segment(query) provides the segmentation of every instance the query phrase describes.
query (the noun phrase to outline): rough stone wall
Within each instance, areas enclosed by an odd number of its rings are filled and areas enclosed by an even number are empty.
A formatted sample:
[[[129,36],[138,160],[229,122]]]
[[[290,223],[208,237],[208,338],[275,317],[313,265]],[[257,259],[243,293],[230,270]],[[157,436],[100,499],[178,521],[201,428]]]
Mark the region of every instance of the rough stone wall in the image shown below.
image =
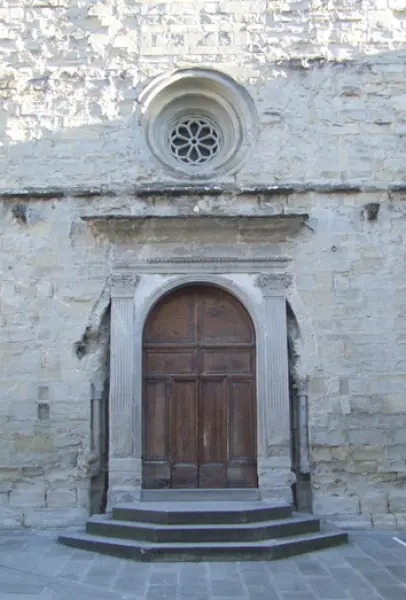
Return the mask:
[[[90,424],[92,387],[101,388],[105,376],[101,371],[105,349],[102,329],[96,344],[88,344],[79,360],[76,342],[81,342],[87,327],[96,339],[109,299],[106,289],[108,262],[106,248],[79,234],[69,203],[39,202],[24,205],[7,202],[1,205],[1,255],[0,314],[1,330],[0,473],[0,523],[4,526],[32,526],[69,524],[85,517],[89,503],[89,477],[97,466],[90,444]],[[25,222],[14,216],[16,205],[26,217]]]
[[[303,338],[298,343],[300,377],[308,381],[310,441],[314,511],[347,525],[406,528],[406,404],[403,397],[406,377],[405,268],[404,233],[406,210],[404,190],[406,142],[406,3],[402,0],[280,1],[230,2],[71,2],[67,0],[33,0],[17,3],[10,1],[0,11],[0,178],[3,197],[1,206],[0,305],[0,527],[65,525],[84,521],[89,505],[89,480],[99,467],[92,451],[90,430],[92,391],[104,382],[105,344],[102,321],[109,302],[108,275],[115,248],[79,219],[79,215],[115,212],[131,214],[189,213],[197,203],[200,213],[274,214],[304,210],[310,214],[308,227],[287,244],[269,250],[292,256],[298,324]],[[127,193],[134,185],[161,184],[171,178],[153,162],[144,145],[137,95],[149,78],[174,67],[209,65],[232,75],[249,90],[257,105],[261,126],[256,148],[239,173],[220,182],[230,187],[253,184],[308,186],[313,191],[244,199],[234,195],[200,200],[139,198]],[[90,191],[116,191],[117,197],[88,195]],[[328,188],[333,184],[346,186],[346,194]],[[379,203],[378,218],[370,220],[372,207]]]
[[[136,99],[147,79],[176,67],[203,65],[223,70],[248,87],[256,102],[261,116],[262,130],[256,151],[237,177],[239,181],[359,179],[363,181],[388,181],[401,178],[403,163],[397,147],[396,136],[405,134],[405,123],[399,115],[404,111],[404,50],[406,46],[406,5],[404,0],[339,0],[178,2],[77,2],[66,0],[25,0],[19,3],[10,1],[0,11],[0,90],[2,101],[0,116],[0,174],[3,187],[96,186],[168,178],[151,160],[143,144],[141,121]],[[316,65],[327,61],[330,66],[302,71],[300,65]],[[348,68],[348,61],[355,61],[356,67]]]
[[[347,527],[405,528],[406,476],[406,405],[404,397],[406,354],[404,347],[406,270],[404,257],[405,193],[371,193],[351,195],[324,194],[301,200],[296,197],[294,205],[311,211],[311,229],[293,242],[297,292],[303,304],[304,315],[297,315],[303,338],[297,349],[300,355],[298,372],[304,381],[310,373],[308,383],[310,452],[314,512]],[[376,220],[368,220],[364,207],[378,202],[379,212]],[[312,353],[304,353],[301,345],[307,337],[314,340],[314,358],[309,362]]]

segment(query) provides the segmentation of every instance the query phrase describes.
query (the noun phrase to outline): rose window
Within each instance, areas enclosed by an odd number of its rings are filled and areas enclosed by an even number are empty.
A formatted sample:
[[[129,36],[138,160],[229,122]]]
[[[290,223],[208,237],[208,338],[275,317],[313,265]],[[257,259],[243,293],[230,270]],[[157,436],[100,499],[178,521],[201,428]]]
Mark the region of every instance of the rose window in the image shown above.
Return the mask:
[[[258,136],[258,117],[254,103],[248,92],[239,84],[229,76],[216,70],[197,67],[195,68],[177,69],[157,76],[143,89],[138,98],[145,129],[145,138],[150,152],[171,177],[193,180],[208,180],[228,174],[235,173],[243,164]],[[164,172],[155,175],[166,177]]]
[[[215,123],[206,117],[202,118],[196,118],[183,118],[177,121],[169,131],[169,145],[172,155],[180,162],[190,165],[199,165],[207,162],[213,158],[219,151],[220,139],[220,133]]]

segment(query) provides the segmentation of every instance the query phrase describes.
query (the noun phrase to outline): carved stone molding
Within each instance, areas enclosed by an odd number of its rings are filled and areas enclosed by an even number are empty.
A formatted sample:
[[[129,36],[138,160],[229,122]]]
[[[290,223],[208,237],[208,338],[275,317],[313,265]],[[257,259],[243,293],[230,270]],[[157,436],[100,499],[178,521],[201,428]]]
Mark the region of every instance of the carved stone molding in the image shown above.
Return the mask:
[[[261,289],[264,296],[281,295],[286,295],[289,288],[291,288],[293,284],[293,276],[289,274],[285,273],[276,273],[272,274],[260,274],[257,279],[257,284]]]
[[[142,273],[185,274],[208,273],[256,273],[260,272],[267,273],[286,268],[291,259],[284,256],[262,257],[256,257],[248,258],[235,256],[221,257],[200,257],[179,257],[157,258],[150,259],[143,262],[131,263],[131,268],[133,272]],[[115,265],[115,269],[128,268],[129,265],[121,262]]]
[[[134,296],[134,291],[138,283],[140,278],[136,275],[132,273],[122,273],[118,272],[116,273],[112,273],[110,277],[111,297],[120,298],[126,298]]]

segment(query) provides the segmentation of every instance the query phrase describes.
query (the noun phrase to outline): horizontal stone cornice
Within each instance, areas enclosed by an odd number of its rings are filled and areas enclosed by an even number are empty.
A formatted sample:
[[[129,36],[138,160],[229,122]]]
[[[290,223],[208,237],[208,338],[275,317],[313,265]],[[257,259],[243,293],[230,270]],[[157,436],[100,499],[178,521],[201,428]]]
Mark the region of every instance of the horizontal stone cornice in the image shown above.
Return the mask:
[[[373,185],[355,181],[353,182],[309,182],[305,183],[291,182],[268,184],[263,184],[252,186],[235,186],[230,184],[206,185],[174,185],[163,183],[152,186],[148,185],[131,186],[118,188],[105,186],[95,187],[39,187],[15,189],[9,188],[0,189],[0,199],[9,200],[29,200],[65,198],[85,198],[131,196],[141,198],[164,196],[170,197],[199,196],[231,196],[252,195],[269,197],[276,196],[289,196],[293,194],[318,193],[323,194],[353,194],[378,192],[382,193],[401,192],[406,192],[406,182],[393,182],[389,184],[378,183]]]

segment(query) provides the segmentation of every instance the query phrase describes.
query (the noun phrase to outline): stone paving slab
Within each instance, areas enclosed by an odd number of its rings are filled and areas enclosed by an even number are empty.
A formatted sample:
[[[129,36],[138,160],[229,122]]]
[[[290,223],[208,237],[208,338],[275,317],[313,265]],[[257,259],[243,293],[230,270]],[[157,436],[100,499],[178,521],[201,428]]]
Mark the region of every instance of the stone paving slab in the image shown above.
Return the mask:
[[[0,600],[217,600],[406,600],[406,547],[393,540],[394,535],[403,541],[406,536],[388,532],[359,532],[351,534],[349,545],[316,552],[280,561],[271,562],[213,563],[138,563],[57,545],[55,532],[18,532],[0,532]]]

